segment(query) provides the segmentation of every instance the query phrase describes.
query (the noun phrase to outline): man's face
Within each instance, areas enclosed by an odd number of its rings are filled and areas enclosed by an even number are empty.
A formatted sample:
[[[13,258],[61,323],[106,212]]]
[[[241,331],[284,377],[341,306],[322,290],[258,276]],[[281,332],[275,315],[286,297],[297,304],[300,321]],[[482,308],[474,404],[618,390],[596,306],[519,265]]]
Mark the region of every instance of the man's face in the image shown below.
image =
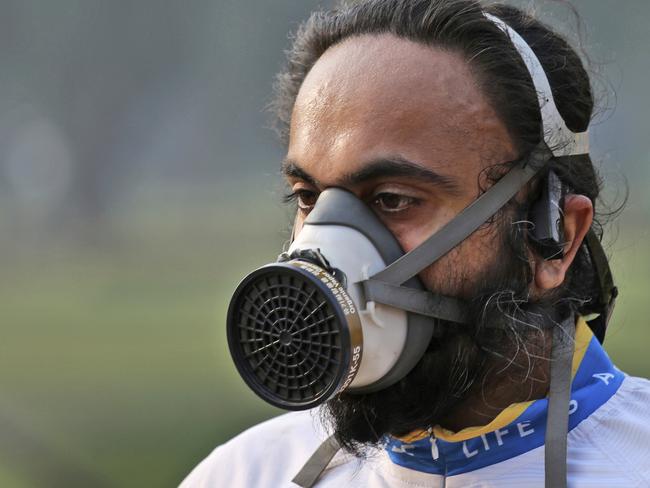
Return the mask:
[[[299,232],[319,193],[329,187],[342,187],[352,192],[372,208],[406,251],[410,251],[447,223],[479,195],[485,168],[516,159],[517,154],[507,129],[489,104],[467,62],[458,54],[387,35],[375,36],[368,35],[349,39],[329,49],[315,64],[301,86],[292,115],[288,153],[284,166],[285,175],[298,204],[295,229]],[[384,433],[398,434],[446,415],[463,394],[462,379],[472,378],[480,367],[480,351],[467,335],[458,334],[432,344],[416,368],[397,385],[370,395],[340,395],[325,408],[344,442],[359,443],[376,441]],[[503,263],[503,240],[494,225],[487,225],[421,273],[420,278],[430,290],[454,296],[473,298],[477,277],[484,277]]]
[[[413,249],[450,220],[478,196],[481,173],[486,167],[515,159],[517,155],[509,134],[486,99],[467,63],[457,54],[387,35],[351,38],[330,49],[316,62],[300,89],[293,111],[285,173],[292,192],[296,193],[298,204],[296,231],[300,229],[319,192],[333,186],[345,188],[370,205],[406,251]],[[421,278],[430,289],[447,294],[466,295],[472,280],[494,258],[493,233],[487,228],[474,234],[450,253],[422,273]]]

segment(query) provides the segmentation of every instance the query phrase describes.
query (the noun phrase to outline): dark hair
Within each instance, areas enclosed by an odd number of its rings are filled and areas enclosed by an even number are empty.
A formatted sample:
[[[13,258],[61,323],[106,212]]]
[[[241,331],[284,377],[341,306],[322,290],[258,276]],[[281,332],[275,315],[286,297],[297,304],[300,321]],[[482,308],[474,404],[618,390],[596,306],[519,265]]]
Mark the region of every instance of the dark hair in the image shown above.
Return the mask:
[[[389,33],[421,44],[442,47],[458,53],[467,60],[492,105],[504,123],[523,157],[540,141],[541,115],[534,86],[525,64],[509,39],[494,23],[482,14],[488,12],[503,20],[523,37],[538,57],[548,77],[556,104],[568,127],[575,132],[587,130],[594,106],[589,77],[578,55],[565,39],[531,16],[514,7],[498,4],[484,6],[479,0],[363,0],[342,4],[338,9],[313,13],[299,28],[288,54],[287,66],[277,77],[274,100],[271,105],[277,120],[276,128],[283,142],[288,142],[288,129],[294,103],[301,85],[313,65],[326,50],[345,39],[361,35]],[[595,206],[602,184],[588,155],[567,160],[553,160],[550,165],[571,192],[587,196]],[[578,309],[598,293],[595,274],[584,244],[577,255],[559,294],[570,299],[573,309]],[[517,233],[517,239],[511,239],[511,245],[518,254],[525,256],[525,240]],[[536,195],[531,190],[528,201],[517,210],[525,220],[528,207]],[[593,227],[602,235],[600,224],[595,218]]]

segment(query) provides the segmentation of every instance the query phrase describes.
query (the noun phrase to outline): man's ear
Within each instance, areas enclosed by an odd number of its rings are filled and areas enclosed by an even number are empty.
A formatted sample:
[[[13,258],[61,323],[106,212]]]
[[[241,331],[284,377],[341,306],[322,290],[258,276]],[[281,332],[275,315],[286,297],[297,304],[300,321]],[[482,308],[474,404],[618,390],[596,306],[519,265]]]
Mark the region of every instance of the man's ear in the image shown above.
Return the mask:
[[[546,260],[540,256],[535,256],[534,284],[538,292],[542,292],[558,287],[564,282],[567,271],[574,259],[581,245],[586,234],[591,226],[593,218],[593,206],[591,201],[587,196],[569,194],[564,197],[563,218],[564,253],[562,259]]]

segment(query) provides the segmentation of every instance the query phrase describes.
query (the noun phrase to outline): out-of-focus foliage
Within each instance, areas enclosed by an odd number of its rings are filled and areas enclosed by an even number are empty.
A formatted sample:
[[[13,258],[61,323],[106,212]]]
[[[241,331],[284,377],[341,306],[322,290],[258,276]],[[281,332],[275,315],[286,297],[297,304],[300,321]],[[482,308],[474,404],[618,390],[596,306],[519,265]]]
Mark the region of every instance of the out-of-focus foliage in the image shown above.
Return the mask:
[[[274,142],[263,108],[270,95],[270,84],[288,44],[286,34],[319,2],[280,0],[165,2],[2,0],[0,8],[0,280],[0,486],[174,486],[213,447],[261,419],[280,413],[259,401],[237,377],[225,345],[224,316],[230,292],[246,271],[275,258],[288,234],[289,211],[281,208],[278,170],[283,148]],[[607,79],[617,92],[616,111],[605,110],[593,130],[593,154],[612,188],[623,189],[621,176],[628,177],[631,194],[627,210],[607,238],[622,296],[606,345],[619,366],[630,373],[650,376],[645,310],[650,262],[648,239],[650,199],[645,187],[650,179],[647,139],[650,98],[647,94],[650,3],[643,0],[619,2],[584,0],[575,2],[586,25],[587,48],[596,63],[597,80]],[[535,2],[541,12],[573,35],[565,10],[554,2]],[[607,85],[599,84],[607,106],[615,101]],[[609,200],[616,200],[616,191],[607,191]]]

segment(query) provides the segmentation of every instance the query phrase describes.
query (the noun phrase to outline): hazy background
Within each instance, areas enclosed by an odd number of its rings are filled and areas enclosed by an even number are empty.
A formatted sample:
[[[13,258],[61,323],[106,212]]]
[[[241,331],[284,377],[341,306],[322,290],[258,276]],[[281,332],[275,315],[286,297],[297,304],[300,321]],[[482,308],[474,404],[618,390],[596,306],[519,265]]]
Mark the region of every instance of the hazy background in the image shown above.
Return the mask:
[[[288,33],[320,2],[301,0],[122,1],[118,0],[0,0],[0,411],[0,486],[133,486],[173,486],[216,445],[258,421],[279,413],[254,397],[237,376],[225,344],[224,312],[232,289],[247,271],[275,258],[287,233],[289,212],[280,203],[283,188],[278,173],[282,150],[269,130],[263,107],[269,100],[272,75],[281,66]],[[631,193],[627,209],[608,239],[621,296],[606,346],[620,367],[633,374],[650,376],[646,305],[649,270],[650,151],[648,147],[650,4],[647,0],[584,0],[575,2],[585,22],[585,35],[605,107],[593,129],[593,153],[612,188],[606,196],[615,202],[627,176]],[[567,11],[550,2],[535,2],[550,21],[574,35]]]

